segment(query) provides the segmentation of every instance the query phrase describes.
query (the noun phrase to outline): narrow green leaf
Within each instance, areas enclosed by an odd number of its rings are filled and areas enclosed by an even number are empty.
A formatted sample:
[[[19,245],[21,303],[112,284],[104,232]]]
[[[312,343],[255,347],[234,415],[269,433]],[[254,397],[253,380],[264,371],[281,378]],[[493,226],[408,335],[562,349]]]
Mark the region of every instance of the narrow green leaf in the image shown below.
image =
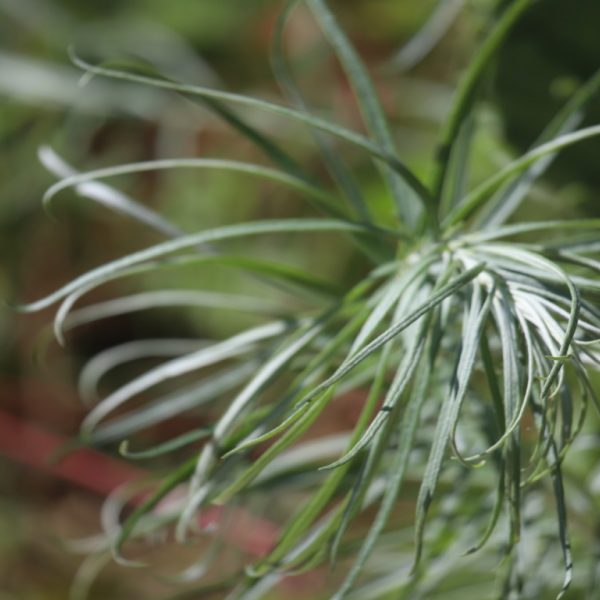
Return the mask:
[[[218,422],[215,428],[214,439],[220,443],[230,432],[235,421],[249,403],[260,390],[276,376],[280,373],[283,368],[315,339],[319,335],[324,331],[330,320],[337,312],[335,308],[315,320],[306,324],[298,333],[296,339],[286,340],[281,348],[277,349],[256,375],[232,402]],[[313,365],[309,365],[306,369],[311,372]],[[323,351],[327,353],[328,347]]]
[[[249,571],[252,575],[261,577],[270,572],[275,568],[287,571],[299,569],[301,573],[308,564],[317,565],[325,559],[327,542],[337,530],[338,525],[341,521],[343,511],[345,504],[341,503],[332,509],[309,530],[300,543],[290,550],[286,556],[276,564],[268,563],[265,559]],[[383,493],[384,487],[380,481],[369,484],[371,478],[366,478],[360,497],[359,503],[362,508],[366,508],[373,504]]]
[[[162,382],[179,377],[183,374],[215,364],[227,359],[245,354],[255,349],[257,343],[278,336],[287,331],[288,325],[284,322],[275,322],[250,329],[225,340],[162,364],[133,379],[105,398],[90,411],[83,420],[81,427],[84,435],[88,435],[105,417],[136,395]]]
[[[301,538],[326,506],[337,490],[344,477],[347,474],[350,464],[331,473],[306,505],[290,521],[282,533],[276,546],[261,562],[261,564],[279,564],[285,555],[292,551],[293,546],[299,543]],[[379,398],[385,375],[387,362],[389,355],[389,345],[383,350],[378,371],[374,380],[358,421],[355,426],[349,441],[350,448],[358,439],[366,427]],[[335,526],[337,519],[331,521],[332,530]]]
[[[118,315],[117,310],[123,310],[130,301],[126,299],[109,301],[97,307],[88,307],[75,312],[75,321],[72,322],[73,316],[72,309],[78,300],[99,286],[121,278],[138,275],[155,270],[200,264],[214,264],[242,269],[247,272],[268,278],[268,283],[285,288],[292,287],[294,291],[298,290],[336,299],[341,292],[331,283],[318,278],[293,266],[253,258],[218,254],[195,254],[179,256],[173,259],[166,259],[144,263],[103,275],[88,285],[75,290],[65,298],[55,315],[53,327],[55,337],[61,345],[65,345],[64,330],[89,321],[96,309],[100,310],[100,316],[108,312]],[[222,307],[234,308],[234,304],[223,297]],[[139,304],[137,299],[131,298],[132,308]],[[157,296],[168,296],[169,292],[156,292]],[[268,302],[264,303],[260,310],[268,308]],[[148,292],[148,299],[152,298],[152,292]],[[83,321],[79,322],[80,317]]]
[[[346,464],[355,458],[359,452],[369,444],[397,405],[409,385],[416,370],[420,363],[424,350],[430,319],[428,315],[414,337],[412,343],[403,354],[402,360],[387,394],[376,416],[358,441],[344,455],[334,462],[320,468],[323,470],[334,469]]]
[[[185,338],[147,338],[135,340],[107,348],[95,355],[85,363],[79,374],[78,383],[78,391],[80,398],[85,405],[89,406],[95,403],[99,398],[98,391],[99,382],[111,370],[121,365],[144,358],[159,358],[179,356],[195,351],[209,344],[204,340]]]
[[[340,208],[338,199],[315,185],[304,180],[281,171],[259,165],[238,161],[210,158],[179,158],[175,159],[162,159],[119,165],[72,175],[61,180],[50,187],[43,196],[44,208],[49,209],[53,198],[62,190],[102,179],[123,175],[153,171],[180,169],[196,169],[219,170],[238,173],[242,173],[284,184],[303,193],[308,198],[314,201],[316,206],[327,214],[340,218],[345,216],[344,211]]]
[[[237,366],[224,369],[215,374],[203,378],[201,384],[195,384],[178,391],[163,395],[149,402],[139,409],[112,419],[111,421],[96,428],[85,441],[92,445],[104,444],[123,439],[133,434],[208,403],[236,388],[252,374],[256,371],[259,365],[258,361],[252,360]]]
[[[342,600],[353,587],[383,529],[388,521],[397,499],[403,482],[419,421],[422,406],[425,400],[431,373],[431,366],[426,360],[416,375],[416,380],[407,405],[404,411],[398,437],[398,448],[390,465],[385,494],[376,517],[363,543],[351,569],[343,583],[333,596],[332,600]],[[418,332],[426,337],[428,337],[426,332]]]
[[[121,297],[87,306],[71,313],[69,317],[64,324],[64,329],[69,329],[103,319],[134,312],[164,307],[183,306],[219,308],[245,312],[255,312],[259,314],[271,314],[279,310],[276,306],[270,304],[268,299],[202,290],[183,289],[179,290],[173,289],[169,290],[159,290],[139,293]]]
[[[320,396],[293,426],[287,431],[257,459],[232,483],[224,490],[217,495],[212,501],[217,504],[224,504],[234,495],[248,485],[262,470],[273,458],[297,439],[311,426],[322,411],[332,398],[335,392],[335,388],[331,388]]]
[[[416,547],[413,571],[417,568],[421,557],[426,516],[436,490],[446,449],[450,440],[451,433],[458,418],[461,405],[465,397],[475,366],[477,350],[495,295],[495,290],[490,291],[482,305],[481,300],[481,287],[475,283],[469,312],[463,327],[462,347],[448,398],[443,403],[434,435],[431,449],[417,500],[415,528]]]
[[[293,10],[298,4],[298,0],[290,0],[280,14],[274,31],[271,52],[271,61],[274,75],[283,90],[301,112],[309,113],[303,97],[293,78],[286,60],[283,45],[283,37],[286,25]],[[371,221],[368,208],[360,190],[351,173],[340,159],[338,155],[327,139],[321,135],[315,130],[315,140],[319,148],[322,158],[330,173],[360,218],[368,222]]]
[[[557,597],[557,600],[561,599],[570,587],[573,575],[573,563],[570,542],[568,534],[567,514],[563,482],[559,457],[553,442],[552,445],[552,457],[551,470],[556,506],[559,532],[559,536],[565,568],[565,574],[562,587]]]
[[[347,129],[328,120],[319,118],[285,106],[245,95],[222,91],[200,86],[176,83],[114,69],[105,68],[87,63],[71,52],[72,61],[89,75],[98,75],[152,86],[185,94],[196,95],[221,101],[266,111],[304,124],[323,131],[350,143],[365,150],[370,154],[382,160],[401,173],[409,173],[404,165],[392,154],[381,148],[359,133]]]
[[[465,555],[476,553],[488,542],[496,527],[504,505],[505,499],[505,480],[502,472],[505,468],[503,459],[500,465],[501,469],[502,469],[499,474],[494,504],[489,521],[485,530],[478,542],[468,549]]]
[[[251,236],[275,233],[318,232],[329,231],[362,232],[367,233],[371,231],[367,226],[341,221],[321,219],[289,219],[279,220],[261,221],[232,225],[183,236],[177,239],[167,241],[136,252],[102,265],[76,278],[69,283],[53,293],[40,300],[17,307],[23,312],[33,312],[47,307],[85,286],[113,275],[124,269],[140,265],[145,262],[206,243]]]
[[[210,110],[258,148],[276,165],[288,174],[310,182],[311,178],[304,170],[298,162],[269,137],[259,131],[230,109],[224,103],[213,97],[203,96],[180,92],[182,96],[194,103],[202,105]],[[124,61],[107,61],[100,66],[114,69],[118,68],[131,70],[140,75],[170,84],[177,85],[177,82],[163,75],[148,64],[130,64]]]
[[[110,209],[126,215],[168,237],[176,237],[184,233],[183,231],[168,221],[157,212],[147,207],[121,192],[101,182],[95,181],[87,181],[74,186],[77,194],[95,201]],[[51,172],[62,179],[79,175],[79,172],[66,162],[49,146],[43,146],[38,149],[38,156],[41,163]]]
[[[440,0],[425,23],[394,55],[389,62],[390,67],[395,70],[404,71],[411,69],[421,62],[431,52],[452,26],[465,4],[465,0]]]
[[[596,125],[557,137],[551,141],[536,147],[512,162],[482,183],[465,198],[455,209],[450,212],[442,224],[444,228],[451,227],[468,218],[476,210],[489,200],[491,195],[503,184],[524,171],[543,157],[590,138],[600,135],[600,125]]]
[[[305,0],[332,46],[344,69],[353,88],[367,128],[377,143],[387,154],[395,156],[397,151],[393,136],[373,85],[363,63],[343,31],[339,26],[324,0]],[[394,199],[400,220],[410,228],[415,228],[423,214],[424,207],[422,203],[427,203],[429,195],[419,180],[404,166],[400,169],[383,164],[383,174]],[[434,218],[434,215],[427,214],[429,218]]]
[[[471,114],[466,117],[458,132],[456,141],[454,142],[449,154],[447,170],[443,188],[441,191],[439,214],[444,215],[454,208],[464,196],[469,174],[469,163],[471,144],[475,129],[475,117]]]
[[[192,443],[207,437],[212,432],[212,428],[202,428],[189,431],[165,442],[158,444],[153,447],[144,450],[132,451],[129,448],[129,441],[124,439],[119,448],[119,452],[123,457],[134,460],[155,458],[182,448]]]
[[[283,428],[294,422],[308,410],[312,401],[325,390],[342,380],[348,373],[368,357],[439,304],[445,299],[464,287],[485,268],[485,264],[480,264],[462,273],[450,281],[426,301],[399,322],[377,337],[357,352],[346,359],[332,375],[299,400],[292,414],[274,431],[278,433]],[[263,441],[275,434],[268,432],[259,439]]]
[[[398,426],[398,421],[401,417],[398,402],[390,413],[383,426],[375,436],[368,450],[366,460],[357,477],[350,494],[346,501],[342,518],[331,545],[331,561],[334,562],[340,546],[342,538],[349,525],[351,517],[361,508],[365,488],[370,484],[382,453],[390,437],[396,430]],[[413,388],[413,394],[417,392],[420,376],[424,376],[433,367],[447,323],[448,311],[443,307],[434,309],[435,313],[429,327],[430,334],[429,347],[427,351],[427,363],[417,373],[417,380]],[[451,274],[450,269],[436,281],[436,289],[440,288],[446,283]],[[400,318],[406,308],[399,304],[396,311],[395,319]],[[384,346],[384,350],[389,350],[390,346]],[[418,331],[414,335],[418,337]]]
[[[444,125],[436,156],[437,162],[433,180],[433,198],[439,202],[447,176],[450,156],[463,122],[471,112],[480,83],[485,72],[491,61],[516,23],[526,10],[533,4],[535,0],[516,0],[509,5],[493,28],[488,34],[474,56],[459,86],[449,115]]]
[[[188,502],[181,516],[177,529],[179,537],[183,536],[188,524],[197,508],[205,498],[205,481],[210,471],[218,460],[220,452],[220,446],[232,431],[239,417],[255,399],[258,393],[278,376],[286,365],[318,335],[323,331],[328,321],[338,311],[336,306],[320,318],[301,329],[296,338],[286,342],[282,348],[274,352],[271,357],[241,391],[234,398],[225,412],[217,422],[211,439],[204,447],[198,459],[194,476],[191,482]],[[308,422],[309,418],[302,415],[299,421],[303,424]],[[296,423],[298,427],[297,431],[301,432],[301,426]],[[361,290],[362,286],[358,284],[357,291]],[[354,299],[351,293],[349,299]]]
[[[534,181],[542,175],[553,161],[554,156],[550,153],[532,165],[516,179],[498,193],[486,206],[484,213],[478,219],[476,225],[483,229],[490,229],[495,230],[505,222],[517,209],[529,190]],[[573,131],[581,122],[582,110],[594,97],[600,87],[600,69],[584,84],[580,87],[564,106],[547,125],[534,143],[533,148],[550,141],[556,137]]]
[[[485,265],[483,263],[465,271],[450,281],[421,305],[398,323],[394,325],[345,361],[331,377],[320,385],[303,400],[302,404],[310,402],[312,398],[322,390],[336,383],[358,364],[393,338],[448,297],[466,285],[485,269]]]
[[[553,274],[568,290],[570,301],[569,319],[563,335],[561,344],[556,355],[567,355],[576,332],[579,318],[581,302],[579,291],[570,277],[559,267],[552,262],[536,254],[520,248],[509,248],[499,244],[486,248],[492,252],[537,268]],[[546,379],[541,394],[542,399],[549,393],[550,389],[563,367],[563,362],[555,362]]]
[[[311,385],[324,372],[329,368],[332,359],[340,348],[344,346],[364,321],[366,317],[366,310],[363,309],[337,333],[330,339],[327,343],[309,362],[289,386],[291,391],[288,395],[292,400],[292,405],[298,401],[298,397],[302,395],[307,387]],[[292,411],[292,414],[277,425],[266,432],[254,431],[220,458],[225,458],[245,451],[269,440],[283,432],[296,422],[307,410]]]
[[[505,422],[505,428],[509,428],[516,412],[521,392],[521,379],[517,353],[518,345],[517,336],[511,312],[511,298],[502,286],[499,290],[499,300],[494,302],[493,309],[494,317],[499,334],[502,350],[503,380],[503,399]],[[506,442],[504,453],[505,459],[504,486],[509,509],[510,528],[507,552],[511,551],[514,545],[519,542],[521,533],[521,484],[520,431],[516,427]]]
[[[330,562],[334,567],[343,537],[349,526],[352,518],[362,507],[363,499],[374,477],[378,459],[384,450],[385,445],[393,429],[395,419],[390,418],[376,436],[368,450],[366,459],[354,481],[351,491],[346,496],[343,507],[344,509],[330,544]],[[378,368],[370,392],[369,400],[373,396],[379,398],[383,389],[392,354],[392,347],[389,343],[382,350],[379,360]],[[330,478],[350,468],[351,462],[337,469],[330,474]],[[357,441],[363,431],[357,431]]]
[[[391,281],[388,289],[376,306],[373,308],[371,313],[353,342],[350,352],[352,354],[361,349],[369,339],[395,304],[398,304],[403,294],[406,294],[412,284],[423,278],[427,275],[427,271],[436,261],[439,258],[434,254],[433,256],[425,257],[414,265],[409,266],[407,270]]]
[[[484,350],[484,361],[486,374],[492,391],[493,400],[497,415],[503,417],[502,428],[503,432],[496,441],[483,451],[461,459],[465,463],[471,463],[478,462],[500,448],[520,425],[532,395],[535,376],[534,370],[533,343],[529,325],[524,316],[519,312],[517,307],[516,316],[521,328],[526,350],[526,360],[527,376],[525,389],[522,393],[520,402],[514,409],[515,414],[511,421],[505,419],[505,410],[502,404],[502,398],[499,394],[491,361],[491,355],[488,348]],[[494,376],[494,380],[489,379]]]
[[[505,225],[492,231],[478,231],[465,234],[458,238],[461,242],[468,243],[478,243],[492,241],[497,239],[548,230],[548,231],[567,230],[587,230],[594,231],[600,229],[600,219],[564,219],[566,220],[556,221],[528,222]]]
[[[131,515],[124,522],[119,533],[114,542],[112,548],[114,559],[129,566],[144,566],[144,563],[132,563],[121,558],[121,550],[126,541],[130,538],[139,522],[156,507],[163,498],[191,475],[195,465],[195,457],[184,463],[162,482],[154,494],[133,511]]]

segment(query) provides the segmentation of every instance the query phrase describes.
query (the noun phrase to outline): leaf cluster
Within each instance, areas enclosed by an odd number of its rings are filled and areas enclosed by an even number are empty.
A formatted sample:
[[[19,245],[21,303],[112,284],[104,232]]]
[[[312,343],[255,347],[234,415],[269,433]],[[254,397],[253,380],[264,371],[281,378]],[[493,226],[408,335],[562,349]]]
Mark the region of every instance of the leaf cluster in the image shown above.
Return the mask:
[[[59,342],[70,329],[115,315],[168,306],[216,307],[259,314],[262,323],[220,341],[141,340],[107,350],[90,362],[82,372],[79,388],[91,406],[82,426],[81,441],[96,445],[125,440],[121,452],[131,459],[156,458],[204,443],[166,477],[144,503],[120,523],[117,509],[104,546],[118,559],[128,540],[174,523],[178,540],[187,540],[200,512],[212,504],[227,505],[312,472],[312,494],[286,523],[274,548],[249,568],[230,598],[259,598],[283,576],[353,555],[353,562],[333,597],[337,600],[350,596],[378,540],[383,539],[402,492],[417,481],[412,568],[399,587],[428,581],[421,564],[431,511],[433,559],[448,523],[433,510],[447,498],[466,503],[471,486],[483,486],[493,498],[490,508],[476,512],[469,553],[501,537],[507,570],[504,593],[518,588],[518,547],[524,531],[523,510],[529,495],[547,480],[555,500],[556,537],[565,562],[562,595],[572,580],[572,564],[561,463],[583,425],[589,402],[600,409],[588,372],[599,363],[597,344],[600,336],[598,220],[509,222],[560,150],[600,134],[600,125],[577,130],[582,112],[598,91],[600,73],[583,85],[541,133],[532,148],[473,189],[465,189],[478,91],[493,56],[532,0],[513,0],[499,16],[464,75],[442,131],[431,184],[422,181],[399,159],[394,137],[365,66],[324,0],[304,1],[338,58],[355,94],[368,134],[364,135],[312,114],[293,78],[283,47],[284,29],[297,2],[288,2],[277,24],[273,45],[273,69],[290,105],[173,81],[145,68],[127,69],[110,65],[92,65],[72,55],[87,77],[105,77],[161,88],[205,105],[264,153],[271,166],[209,158],[156,160],[78,173],[47,147],[39,157],[61,178],[43,197],[47,208],[60,191],[71,187],[81,196],[106,205],[163,234],[167,240],[92,269],[41,300],[20,307],[31,312],[59,303],[53,327]],[[217,169],[290,187],[321,213],[318,218],[277,219],[234,224],[190,234],[103,181],[114,176],[162,169]],[[313,308],[296,315],[256,297],[191,290],[155,290],[78,308],[74,305],[98,286],[140,274],[195,263],[233,266],[268,284],[282,286],[310,299]],[[320,232],[348,238],[373,266],[369,273],[346,291],[288,264],[230,254],[227,249],[231,240]],[[269,136],[242,119],[241,108],[253,108],[308,127],[331,178],[320,182]],[[394,224],[378,222],[368,199],[337,150],[341,142],[367,152],[379,170],[397,212]],[[130,451],[127,439],[171,417],[209,406],[219,414],[212,424],[143,450]],[[360,415],[349,434],[295,445],[332,403],[352,391],[364,392]],[[99,379],[116,366],[145,357],[166,359],[101,399],[96,398]],[[124,411],[138,395],[149,396],[157,386],[192,375],[199,380]],[[376,515],[357,549],[351,535],[353,519],[371,506]],[[465,483],[450,490],[444,473],[458,473]],[[372,582],[360,598],[381,597]],[[165,503],[183,485],[184,499]],[[201,560],[201,572],[213,554]]]

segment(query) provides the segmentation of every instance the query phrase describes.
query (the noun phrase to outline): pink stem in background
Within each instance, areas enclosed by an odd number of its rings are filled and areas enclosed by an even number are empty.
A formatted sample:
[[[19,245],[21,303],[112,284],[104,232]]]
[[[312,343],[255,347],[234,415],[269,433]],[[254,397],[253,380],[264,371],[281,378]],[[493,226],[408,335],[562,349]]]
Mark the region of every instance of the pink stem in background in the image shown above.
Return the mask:
[[[48,460],[69,440],[65,437],[48,431],[37,425],[19,418],[0,409],[0,454],[16,462],[27,465],[33,468],[105,497],[118,487],[126,483],[149,476],[149,472],[89,448],[79,448],[70,453],[59,461]],[[271,522],[253,515],[241,508],[236,508],[233,515],[232,526],[225,528],[225,535],[228,542],[254,557],[264,556],[274,545],[279,535],[279,528]],[[199,525],[205,528],[215,523],[220,519],[222,512],[221,507],[212,507],[202,513]],[[131,499],[131,504],[138,504],[144,500],[143,495]]]

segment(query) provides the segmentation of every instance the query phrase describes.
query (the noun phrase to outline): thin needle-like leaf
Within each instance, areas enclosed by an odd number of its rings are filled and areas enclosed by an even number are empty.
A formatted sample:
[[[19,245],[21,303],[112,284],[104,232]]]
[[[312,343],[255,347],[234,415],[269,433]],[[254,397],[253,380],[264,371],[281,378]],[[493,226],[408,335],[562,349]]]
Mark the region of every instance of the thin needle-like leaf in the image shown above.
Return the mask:
[[[304,124],[323,131],[357,146],[361,148],[390,165],[394,169],[402,173],[408,173],[407,169],[395,156],[360,134],[338,125],[328,120],[313,116],[282,105],[245,95],[222,91],[205,87],[172,82],[118,70],[93,65],[84,61],[71,52],[71,58],[76,65],[90,75],[98,75],[152,86],[185,94],[196,95],[238,105],[266,111]]]
[[[424,350],[426,334],[430,319],[426,317],[424,323],[418,330],[411,345],[405,351],[393,382],[376,416],[359,440],[340,458],[334,462],[320,469],[335,469],[349,462],[364,448],[369,444],[392,412],[410,383],[414,374],[420,363]]]
[[[87,306],[71,313],[64,323],[64,329],[69,329],[103,319],[134,312],[164,307],[182,306],[219,308],[237,311],[269,314],[282,311],[267,300],[255,297],[201,290],[184,289],[174,290],[161,290],[138,293]]]
[[[215,400],[225,393],[229,393],[243,383],[255,372],[259,365],[258,361],[252,360],[233,367],[223,369],[215,375],[203,378],[202,382],[159,397],[147,403],[141,408],[115,418],[109,422],[98,426],[85,441],[93,445],[108,443],[123,439],[140,431],[204,405]]]
[[[207,341],[182,338],[158,338],[156,339],[140,339],[110,347],[97,354],[85,363],[79,374],[78,383],[78,392],[83,402],[89,405],[95,402],[98,398],[98,386],[101,379],[111,370],[126,363],[149,357],[156,358],[179,356],[195,351],[208,345]]]
[[[466,118],[470,115],[482,77],[490,62],[516,23],[526,10],[533,4],[534,0],[514,0],[504,12],[479,48],[461,81],[452,106],[450,114],[445,122],[437,152],[436,163],[432,189],[434,199],[439,202],[446,180],[450,156],[462,125]]]
[[[463,328],[464,332],[462,342],[462,347],[448,399],[443,403],[438,420],[430,453],[417,499],[417,507],[415,527],[416,546],[413,572],[417,567],[421,559],[425,519],[435,493],[441,470],[444,456],[455,423],[458,417],[461,405],[466,395],[468,385],[474,371],[477,348],[491,308],[495,295],[494,290],[489,292],[484,302],[481,303],[481,290],[479,285],[475,282],[469,313]]]
[[[517,352],[518,345],[517,340],[516,328],[511,318],[511,299],[504,288],[499,289],[499,298],[493,303],[493,314],[500,337],[502,352],[503,378],[503,397],[505,428],[510,427],[510,423],[516,413],[521,392],[521,380]],[[520,431],[516,428],[507,441],[505,449],[505,486],[509,509],[510,529],[507,552],[511,550],[519,542],[521,534],[521,469],[520,446]]]
[[[132,514],[127,518],[114,542],[112,547],[113,555],[117,561],[128,565],[139,566],[144,566],[143,563],[126,561],[121,556],[121,550],[126,541],[133,533],[136,527],[143,517],[152,511],[165,496],[190,476],[193,471],[195,463],[195,458],[185,462],[178,468],[166,479],[162,482],[156,492],[140,506],[134,510]]]
[[[600,124],[559,136],[551,141],[536,147],[512,162],[482,183],[465,198],[455,209],[450,212],[442,224],[444,228],[452,227],[465,220],[490,199],[491,195],[503,184],[524,171],[543,157],[585,140],[600,135]]]
[[[451,27],[465,4],[465,0],[440,0],[423,27],[398,50],[390,60],[390,67],[402,71],[411,69],[422,61],[445,35]]]
[[[153,447],[134,451],[130,450],[130,445],[128,440],[123,441],[119,448],[119,452],[123,457],[134,460],[155,458],[182,448],[192,443],[205,438],[211,433],[212,428],[202,428],[187,432],[165,442],[158,444]]]
[[[498,193],[486,206],[484,213],[477,220],[476,227],[489,230],[495,230],[507,220],[517,209],[532,185],[547,169],[555,157],[551,154],[545,156],[531,166],[516,179]],[[600,86],[600,71],[598,71],[583,85],[579,89],[543,130],[533,146],[534,147],[550,141],[556,137],[573,131],[579,124],[582,118],[582,110],[596,94]]]
[[[286,5],[279,16],[274,33],[271,54],[271,61],[274,75],[284,91],[299,109],[303,112],[308,112],[307,106],[299,89],[295,83],[286,60],[283,45],[283,37],[286,25],[293,10],[298,4],[298,0],[291,0]],[[315,130],[315,139],[328,170],[359,216],[366,221],[370,220],[369,211],[360,189],[354,180],[353,176],[340,159],[328,139],[321,135],[319,131]]]
[[[537,221],[511,224],[500,227],[492,231],[480,231],[470,232],[458,238],[465,243],[478,243],[496,240],[502,238],[517,236],[523,234],[534,233],[545,230],[550,231],[563,230],[586,230],[593,231],[600,228],[600,219],[568,219],[559,221]]]
[[[367,536],[349,573],[341,586],[334,595],[332,600],[342,600],[353,587],[376,542],[388,520],[398,497],[402,485],[419,420],[422,406],[426,398],[432,367],[428,360],[425,360],[416,376],[416,381],[403,415],[401,425],[398,432],[398,446],[389,469],[389,477],[380,508]]]
[[[315,201],[316,205],[326,213],[336,217],[344,217],[344,212],[335,197],[305,180],[271,168],[246,162],[212,158],[176,158],[172,159],[160,159],[114,166],[82,173],[77,173],[65,178],[51,186],[45,193],[43,197],[44,206],[49,209],[53,198],[62,190],[102,179],[123,175],[153,171],[180,169],[196,169],[219,170],[247,174],[281,183],[297,190],[307,197]]]
[[[560,461],[555,445],[552,443],[551,447],[552,451],[551,464],[552,469],[551,473],[552,477],[558,520],[559,536],[565,568],[565,572],[563,584],[556,600],[560,600],[568,590],[571,584],[573,575],[573,565],[570,542],[568,534],[567,515],[565,496]]]
[[[480,264],[462,273],[450,281],[426,301],[404,318],[365,346],[359,351],[348,357],[330,377],[316,387],[309,393],[300,399],[294,411],[283,424],[273,432],[269,432],[251,441],[252,445],[265,441],[284,427],[288,426],[301,416],[309,407],[314,398],[333,385],[340,381],[353,369],[364,360],[446,299],[465,286],[485,268],[485,264]]]
[[[304,534],[309,525],[321,512],[336,491],[348,471],[350,464],[337,470],[329,475],[326,481],[303,509],[299,512],[282,533],[278,544],[265,560],[265,563],[275,564],[285,556],[299,540],[300,536]],[[389,347],[385,347],[381,354],[379,367],[368,396],[358,421],[353,431],[348,444],[350,448],[358,439],[366,427],[381,393],[389,357]]]
[[[289,219],[247,223],[228,226],[188,235],[152,246],[107,263],[80,276],[51,294],[40,300],[16,307],[23,312],[33,312],[47,307],[85,286],[111,276],[125,269],[140,265],[145,262],[197,246],[206,242],[213,242],[249,236],[262,235],[272,233],[285,233],[331,231],[362,232],[367,233],[371,230],[363,225],[341,221],[333,221],[322,219],[313,220],[307,219]]]
[[[132,380],[105,398],[91,410],[82,422],[82,432],[87,436],[97,426],[99,422],[132,397],[164,381],[178,377],[184,374],[249,352],[255,348],[255,344],[264,340],[272,338],[285,332],[289,326],[283,322],[274,322],[251,329],[223,341],[163,364]]]
[[[183,537],[193,514],[204,499],[205,480],[210,470],[218,459],[219,447],[222,442],[231,432],[239,415],[243,413],[265,385],[271,382],[291,360],[323,331],[324,325],[329,315],[325,315],[322,319],[310,324],[301,331],[298,336],[271,357],[241,391],[235,397],[225,412],[215,425],[212,437],[204,447],[198,458],[194,475],[190,483],[190,490],[188,502],[178,524],[178,537]],[[301,423],[309,423],[309,417]]]
[[[102,182],[94,181],[85,181],[74,186],[77,193],[82,196],[93,200],[111,209],[126,215],[169,237],[176,237],[185,233],[156,212],[136,201],[132,198]],[[49,146],[41,146],[38,151],[39,160],[47,169],[63,180],[81,174],[67,163]]]
[[[338,25],[334,16],[323,0],[305,0],[318,21],[325,35],[331,44],[344,69],[353,88],[367,127],[379,146],[389,155],[396,156],[395,142],[372,82],[360,58],[343,31]],[[412,172],[405,168],[399,170],[384,164],[383,173],[395,201],[400,220],[409,227],[416,227],[425,207],[420,203],[428,203],[429,194]],[[431,213],[428,217],[435,219]]]
[[[312,424],[332,398],[335,392],[334,386],[327,391],[311,405],[310,409],[304,413],[302,417],[256,460],[232,483],[224,490],[217,495],[213,500],[216,504],[223,504],[229,501],[231,497],[249,484],[264,468],[274,457],[300,437]]]

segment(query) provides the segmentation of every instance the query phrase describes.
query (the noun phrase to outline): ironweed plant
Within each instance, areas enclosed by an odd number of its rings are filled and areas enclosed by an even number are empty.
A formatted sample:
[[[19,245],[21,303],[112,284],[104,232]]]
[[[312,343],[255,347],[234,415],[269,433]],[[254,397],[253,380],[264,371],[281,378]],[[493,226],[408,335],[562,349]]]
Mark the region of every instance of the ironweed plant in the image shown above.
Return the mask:
[[[100,378],[114,366],[147,356],[167,357],[162,363],[137,376],[92,405],[81,427],[81,441],[95,446],[121,440],[121,453],[133,459],[159,457],[188,447],[189,459],[174,467],[140,506],[121,520],[124,498],[111,498],[106,508],[105,535],[93,549],[122,563],[128,541],[173,527],[181,543],[193,534],[198,515],[210,505],[228,505],[271,489],[310,488],[310,496],[287,521],[271,551],[227,582],[229,598],[260,598],[284,576],[338,561],[352,566],[338,573],[333,598],[423,597],[453,571],[503,573],[495,595],[506,598],[535,589],[537,561],[556,546],[563,554],[563,584],[550,577],[560,597],[572,582],[572,564],[562,466],[564,457],[582,427],[589,401],[600,409],[588,373],[598,366],[600,270],[597,220],[526,221],[510,220],[561,149],[600,134],[600,125],[578,129],[582,113],[600,87],[600,73],[580,87],[546,127],[530,149],[471,190],[466,188],[478,92],[496,51],[533,0],[506,2],[463,76],[441,133],[429,184],[423,181],[403,163],[367,70],[324,0],[304,1],[339,60],[355,94],[368,136],[312,114],[293,78],[282,47],[286,23],[297,2],[287,3],[274,31],[273,69],[290,105],[173,81],[147,69],[92,65],[72,55],[87,77],[111,78],[172,91],[209,108],[262,151],[272,166],[212,158],[154,160],[77,173],[47,147],[39,155],[47,167],[62,178],[44,194],[46,207],[65,188],[109,206],[164,234],[168,240],[99,266],[22,310],[35,311],[58,304],[53,329],[60,342],[66,330],[108,317],[149,308],[184,305],[229,308],[270,317],[226,339],[202,345],[180,340],[138,341],[104,352],[85,367],[80,381],[83,397],[91,398]],[[166,169],[214,169],[271,181],[296,191],[324,216],[236,223],[190,234],[101,181],[116,176]],[[137,274],[197,263],[232,265],[256,278],[305,293],[315,306],[301,314],[286,314],[263,299],[204,291],[159,289],[75,309],[76,302],[99,286]],[[230,241],[318,232],[347,237],[373,268],[346,291],[286,263],[235,255],[227,250]],[[239,110],[260,110],[308,127],[331,177],[325,182],[309,172],[271,136],[243,120]],[[395,222],[382,221],[335,148],[343,142],[368,154],[377,166],[396,210]],[[219,416],[208,428],[194,429],[147,450],[132,452],[127,443],[134,435],[172,417],[207,405]],[[332,402],[353,390],[360,391],[361,412],[351,432],[295,445]],[[390,523],[404,491],[417,487],[412,528],[390,532]],[[213,547],[187,575],[203,574],[221,542],[216,534]],[[368,532],[357,541],[353,523],[366,509],[371,518]],[[151,394],[158,385],[185,380],[186,385],[166,394]],[[468,562],[485,544],[496,550],[476,566]],[[165,505],[175,488],[186,492]],[[370,573],[362,587],[356,586],[363,571]],[[529,532],[542,536],[533,544]]]

